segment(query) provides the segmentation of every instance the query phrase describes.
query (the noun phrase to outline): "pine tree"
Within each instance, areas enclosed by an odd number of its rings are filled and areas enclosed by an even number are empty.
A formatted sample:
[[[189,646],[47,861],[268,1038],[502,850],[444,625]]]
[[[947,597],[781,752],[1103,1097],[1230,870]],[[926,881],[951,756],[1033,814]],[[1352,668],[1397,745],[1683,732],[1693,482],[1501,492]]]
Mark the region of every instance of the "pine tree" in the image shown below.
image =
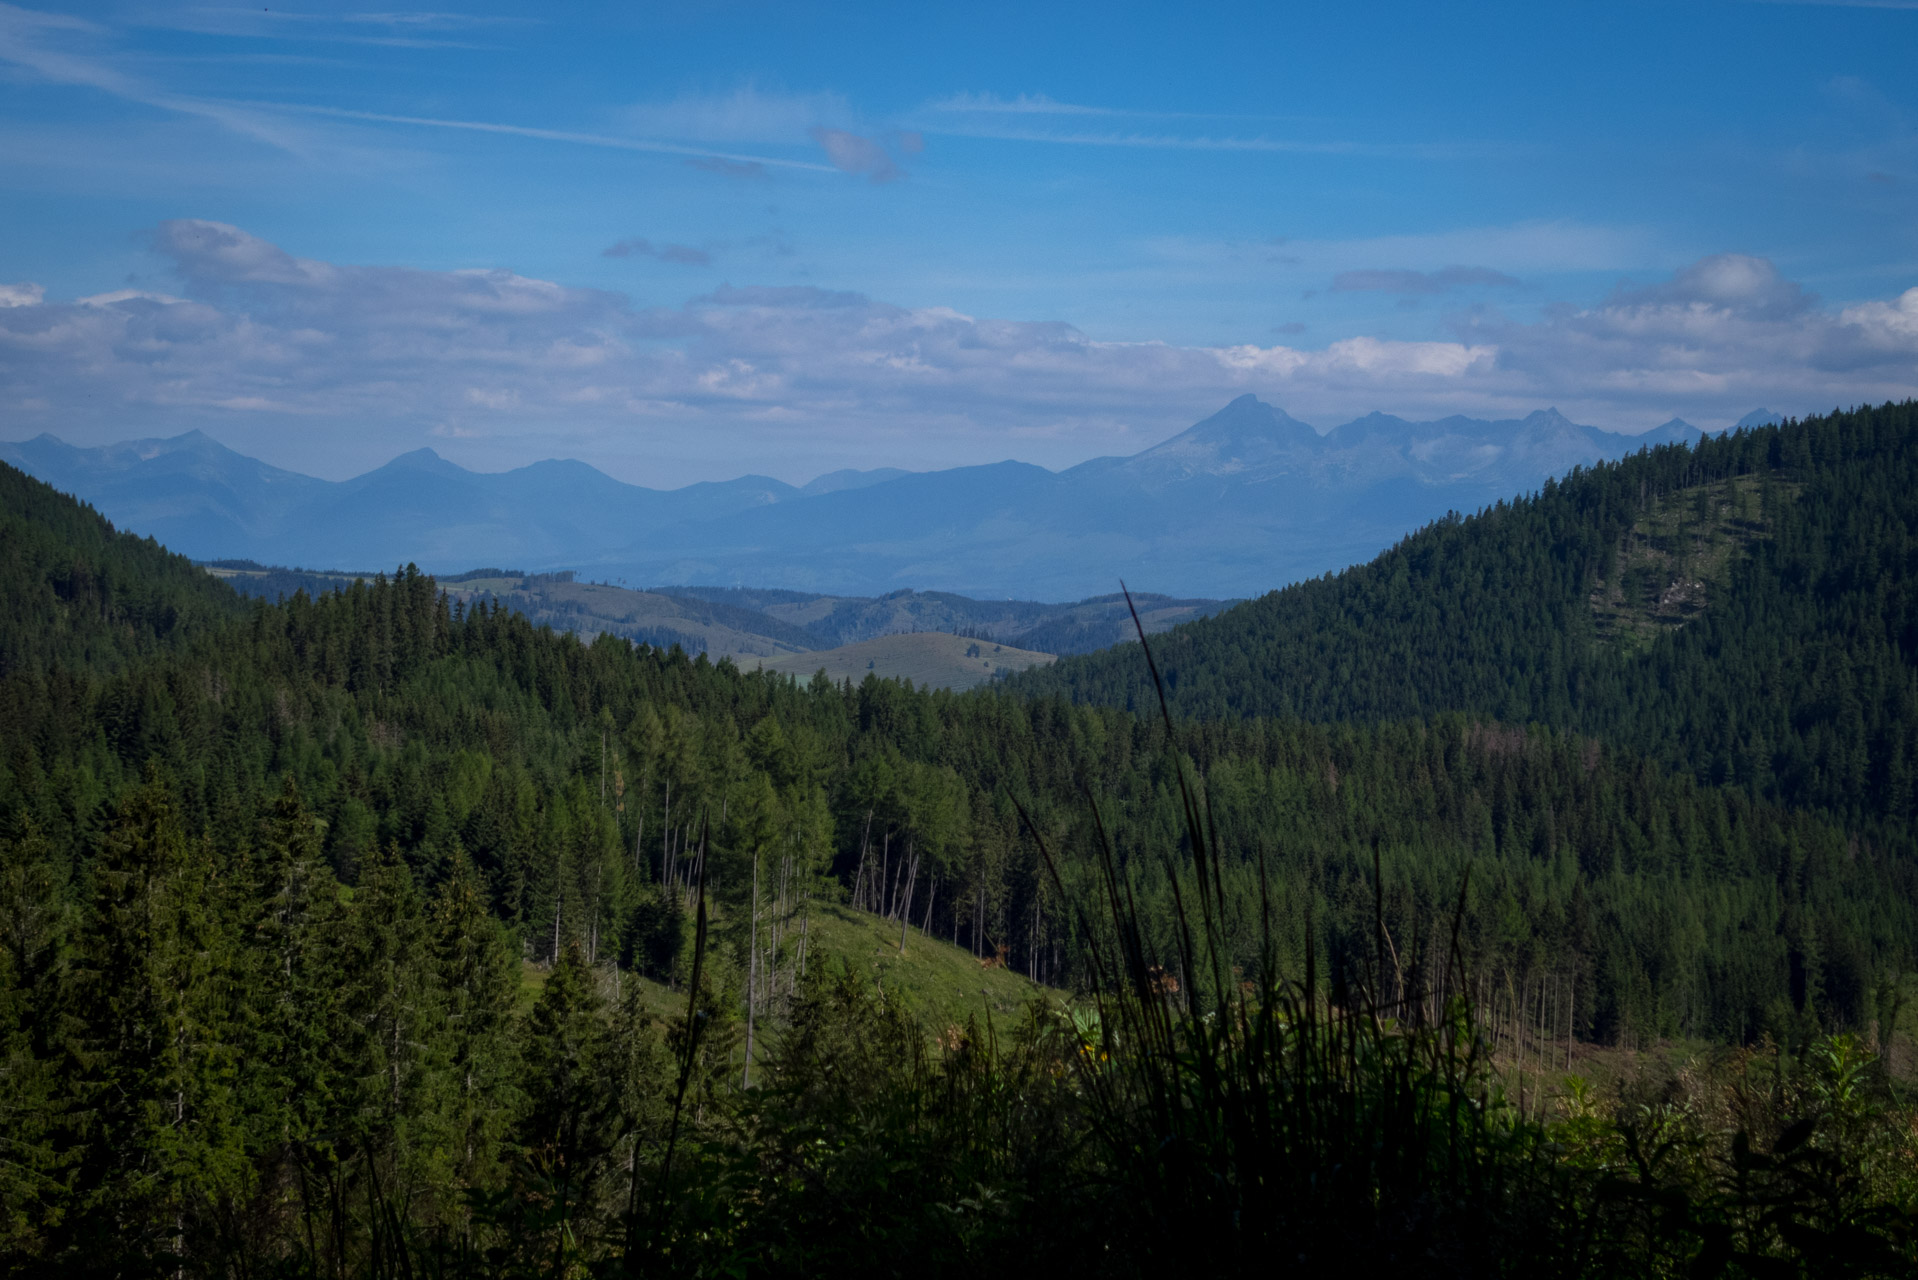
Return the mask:
[[[236,1106],[232,972],[225,968],[236,941],[220,923],[210,850],[192,846],[181,830],[168,786],[154,776],[124,799],[94,858],[89,899],[75,959],[67,1046],[79,1161],[70,1247],[92,1265],[107,1266],[125,1250],[136,1258],[192,1256],[208,1223],[246,1194],[251,1178]]]
[[[453,1120],[460,1148],[455,1172],[464,1185],[481,1186],[491,1183],[506,1125],[517,1106],[512,1014],[519,983],[519,963],[504,929],[485,907],[472,864],[458,852],[434,907],[435,950],[446,1011],[446,1062],[455,1096]]]

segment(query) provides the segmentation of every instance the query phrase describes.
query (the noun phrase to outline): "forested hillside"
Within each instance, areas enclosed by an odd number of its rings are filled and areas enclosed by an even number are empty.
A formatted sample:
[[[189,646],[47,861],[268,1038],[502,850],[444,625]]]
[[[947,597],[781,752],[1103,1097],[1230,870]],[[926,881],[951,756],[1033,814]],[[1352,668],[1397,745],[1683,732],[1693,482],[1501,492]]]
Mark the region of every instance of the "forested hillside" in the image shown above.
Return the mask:
[[[104,1273],[169,1267],[168,1258],[304,1258],[312,1270],[380,1269],[381,1250],[458,1249],[478,1222],[507,1242],[556,1240],[557,1257],[618,1256],[635,1238],[574,1236],[573,1219],[637,1228],[640,1169],[666,1168],[688,1080],[701,1115],[720,1116],[752,1035],[785,1037],[763,1140],[797,1145],[763,1159],[814,1161],[802,1113],[848,1090],[904,1087],[928,1042],[866,995],[803,985],[810,903],[843,901],[893,922],[903,948],[926,932],[1068,990],[1093,983],[1087,948],[1117,924],[1097,909],[1105,828],[1165,993],[1198,992],[1203,975],[1181,970],[1177,887],[1189,839],[1179,776],[1200,780],[1218,871],[1223,966],[1349,983],[1372,976],[1389,938],[1398,997],[1446,1017],[1422,975],[1445,972],[1482,1008],[1489,1035],[1538,1061],[1587,1040],[1635,1046],[1669,1034],[1804,1045],[1826,1030],[1890,1028],[1918,934],[1918,886],[1902,836],[1779,805],[1564,729],[1522,729],[1463,714],[1330,726],[1253,715],[1168,730],[1155,716],[1047,697],[959,696],[887,681],[794,683],[603,636],[589,645],[504,610],[455,603],[412,568],[315,599],[237,603],[219,583],[11,472],[5,611],[33,623],[0,667],[0,1106],[8,1119],[0,1241],[13,1257]],[[693,1196],[686,1250],[787,1224],[804,1237],[840,1202],[773,1175],[751,1147]],[[1078,1104],[1053,1100],[1012,1125],[1039,1184],[1068,1147],[1027,1148]],[[640,975],[674,985],[700,1016],[668,1035],[640,1002]],[[788,1206],[799,1218],[746,1217],[724,1189],[765,1174],[751,1202]],[[807,1055],[857,1023],[857,1075]],[[990,1095],[1046,1098],[1056,1065]],[[525,963],[545,979],[529,1011],[518,993]],[[846,1204],[877,1193],[862,1171]],[[61,585],[113,582],[100,598]]]
[[[1175,709],[1198,720],[1267,715],[1357,724],[1454,712],[1582,732],[1712,783],[1735,785],[1770,800],[1905,832],[1914,818],[1914,770],[1918,768],[1918,405],[1904,403],[1798,421],[1660,449],[1574,473],[1534,496],[1428,526],[1369,564],[1272,594],[1169,633],[1153,643]],[[1139,708],[1153,700],[1138,653],[1121,649],[1070,659],[1012,682],[1020,693]]]
[[[1179,807],[1157,718],[1090,706],[921,692],[889,681],[800,685],[605,637],[590,645],[483,606],[466,612],[411,570],[340,593],[268,606],[129,669],[99,670],[58,660],[27,663],[0,684],[0,812],[13,830],[28,820],[65,881],[78,884],[120,796],[149,776],[166,789],[187,832],[236,857],[289,776],[316,818],[326,864],[348,885],[366,860],[391,847],[428,889],[469,860],[486,900],[528,956],[546,961],[576,937],[596,961],[672,955],[677,926],[661,881],[684,880],[705,825],[714,893],[737,905],[748,892],[754,848],[817,891],[877,905],[1046,980],[1072,982],[1076,951],[1013,808],[1023,802],[1067,852],[1090,849],[1089,786],[1158,919],[1166,912],[1156,851],[1175,839]],[[1601,740],[1457,716],[1340,729],[1264,717],[1206,723],[1181,742],[1242,868],[1264,857],[1279,875],[1296,945],[1307,926],[1335,958],[1341,936],[1367,937],[1371,850],[1381,849],[1395,928],[1419,932],[1448,907],[1467,862],[1476,864],[1466,938],[1492,963],[1567,986],[1568,1033],[1610,1038],[1676,1031],[1739,1037],[1786,1016],[1869,1018],[1875,982],[1915,939],[1903,839],[1856,832],[1649,765]],[[216,590],[188,573],[173,594],[191,603]],[[105,559],[76,540],[57,572]]]
[[[159,651],[241,612],[239,598],[182,557],[170,554],[151,540],[117,531],[91,509],[8,466],[0,465],[0,678],[27,669],[76,668],[104,670]]]

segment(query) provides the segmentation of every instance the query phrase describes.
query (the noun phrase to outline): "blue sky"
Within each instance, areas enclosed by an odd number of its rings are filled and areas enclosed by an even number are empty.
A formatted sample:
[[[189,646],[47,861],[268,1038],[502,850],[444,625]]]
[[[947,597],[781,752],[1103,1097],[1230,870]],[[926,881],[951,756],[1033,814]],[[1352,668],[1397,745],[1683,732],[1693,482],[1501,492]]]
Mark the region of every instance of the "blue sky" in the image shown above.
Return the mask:
[[[1550,404],[1594,425],[1640,431],[1674,415],[1717,427],[1760,405],[1795,413],[1918,391],[1918,4],[1731,3],[1585,6],[969,5],[925,13],[900,6],[693,4],[371,11],[363,7],[0,6],[0,424],[91,443],[198,427],[241,450],[316,474],[347,475],[421,444],[485,470],[573,455],[638,483],[669,484],[756,471],[796,481],[838,466],[940,466],[1018,457],[1052,466],[1148,446],[1248,389],[1325,428],[1363,413],[1515,415]]]

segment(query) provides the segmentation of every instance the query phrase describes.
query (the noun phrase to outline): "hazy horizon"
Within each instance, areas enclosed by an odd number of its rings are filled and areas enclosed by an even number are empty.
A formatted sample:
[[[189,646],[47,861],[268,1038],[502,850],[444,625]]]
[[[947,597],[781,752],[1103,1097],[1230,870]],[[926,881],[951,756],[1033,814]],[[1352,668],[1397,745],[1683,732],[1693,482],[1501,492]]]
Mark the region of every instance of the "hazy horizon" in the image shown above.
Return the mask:
[[[338,482],[369,474],[412,454],[427,453],[477,475],[503,475],[549,462],[576,462],[588,465],[615,480],[638,487],[667,489],[756,477],[771,479],[801,490],[824,480],[847,473],[866,473],[895,470],[908,475],[952,468],[841,467],[812,474],[775,474],[767,472],[737,470],[700,475],[671,486],[649,484],[644,480],[619,475],[584,458],[552,455],[499,466],[470,465],[451,455],[443,444],[429,443],[395,451],[388,457],[361,468],[327,474],[319,470],[304,470],[298,466],[282,466],[267,457],[258,456],[204,428],[195,427],[163,436],[133,436],[87,444],[68,439],[52,429],[25,436],[0,435],[0,443],[24,443],[44,436],[52,438],[69,447],[87,449],[124,447],[144,443],[168,443],[199,434],[238,454],[309,478]],[[1047,468],[1046,464],[1011,456],[958,464],[958,467],[995,465],[1010,462],[1042,467],[1056,473],[1101,457],[1131,455],[1093,455]],[[1289,417],[1314,430],[1322,439],[1342,427],[1385,412],[1374,410],[1342,422],[1327,425],[1309,422],[1288,413]],[[1761,405],[1733,421],[1714,428],[1686,423],[1712,434],[1734,428],[1749,419],[1754,421],[1771,413]],[[1536,410],[1501,419],[1467,413],[1452,415],[1480,422],[1521,421],[1535,413],[1556,412],[1556,406],[1542,406]],[[1632,429],[1597,428],[1628,437],[1646,435],[1679,419],[1667,419]],[[1149,450],[1176,438],[1198,423],[1191,423],[1172,432],[1162,439],[1143,443],[1135,453]],[[1427,425],[1418,420],[1403,419],[1412,425]],[[1285,412],[1283,405],[1271,406]],[[1589,427],[1595,424],[1577,423]]]

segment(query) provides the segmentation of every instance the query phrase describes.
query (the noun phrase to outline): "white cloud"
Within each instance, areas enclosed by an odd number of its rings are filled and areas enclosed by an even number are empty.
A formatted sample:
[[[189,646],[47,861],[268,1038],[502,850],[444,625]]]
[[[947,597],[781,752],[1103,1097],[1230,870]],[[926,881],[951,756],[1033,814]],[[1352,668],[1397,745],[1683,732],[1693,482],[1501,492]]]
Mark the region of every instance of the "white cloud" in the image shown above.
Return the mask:
[[[1784,279],[1769,260],[1744,254],[1728,253],[1708,256],[1678,271],[1670,281],[1643,288],[1619,290],[1610,306],[1615,310],[1624,307],[1650,308],[1673,307],[1785,318],[1805,311],[1815,305],[1815,299],[1794,282]]]
[[[24,307],[37,305],[44,300],[44,288],[36,283],[28,282],[10,284],[0,284],[0,308]]]
[[[813,129],[812,136],[834,166],[843,172],[865,176],[875,183],[891,182],[905,175],[886,149],[876,140],[847,131],[822,127]],[[909,149],[916,152],[920,147],[919,135],[911,133]]]
[[[1662,282],[1523,324],[1485,309],[1455,317],[1451,340],[1410,342],[1356,335],[1316,348],[1250,344],[1216,347],[1094,340],[1069,324],[980,318],[942,307],[907,308],[816,287],[723,287],[679,307],[637,308],[625,296],[491,270],[441,271],[335,264],[299,257],[230,225],[177,221],[148,237],[182,280],[180,296],[131,289],[75,302],[47,301],[33,286],[6,286],[0,311],[0,410],[15,431],[49,430],[96,439],[227,422],[326,434],[333,451],[371,463],[431,437],[500,442],[493,460],[645,450],[649,441],[703,453],[707,475],[750,470],[768,449],[793,457],[868,449],[893,459],[986,460],[1012,455],[1055,463],[1149,443],[1247,389],[1325,426],[1376,408],[1413,415],[1523,412],[1549,403],[1598,425],[1642,427],[1677,414],[1704,424],[1727,422],[1760,402],[1793,411],[1918,394],[1918,291],[1830,310],[1759,258],[1709,257]]]
[[[1032,95],[1022,94],[1012,98],[1005,98],[994,94],[961,92],[929,104],[928,110],[956,113],[1031,115],[1099,115],[1132,114],[1109,108],[1061,102],[1043,94]]]
[[[805,144],[814,128],[848,128],[857,125],[855,114],[844,96],[834,93],[786,93],[746,85],[727,93],[682,95],[668,101],[632,105],[621,114],[622,123],[634,134],[714,143]]]

